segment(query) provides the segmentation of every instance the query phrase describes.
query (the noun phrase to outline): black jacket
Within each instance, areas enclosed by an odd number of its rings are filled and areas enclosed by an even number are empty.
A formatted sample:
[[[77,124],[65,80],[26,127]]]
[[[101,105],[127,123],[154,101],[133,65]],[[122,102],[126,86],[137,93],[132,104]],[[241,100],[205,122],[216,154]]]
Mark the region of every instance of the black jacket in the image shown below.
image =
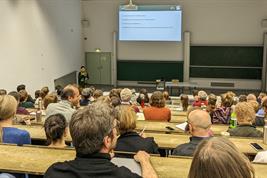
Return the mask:
[[[193,136],[191,137],[190,138],[190,142],[188,143],[183,144],[179,145],[174,149],[172,154],[174,155],[185,156],[193,156],[195,150],[199,143],[203,140],[208,138],[210,137],[197,137]]]
[[[110,159],[111,159],[109,154],[99,153],[95,153],[97,154],[89,155],[77,155],[77,156],[74,160],[70,161],[60,162],[56,163],[49,167],[44,176],[44,178],[127,178],[140,178],[140,176],[131,172],[130,170],[125,167],[118,167],[111,162],[110,163]]]
[[[115,149],[117,151],[132,152],[136,152],[141,151],[139,150],[145,151],[148,153],[155,154],[159,154],[158,149],[158,145],[155,143],[154,138],[150,137],[146,138],[141,137],[138,133],[134,132],[129,132],[122,135],[118,138],[117,145]]]

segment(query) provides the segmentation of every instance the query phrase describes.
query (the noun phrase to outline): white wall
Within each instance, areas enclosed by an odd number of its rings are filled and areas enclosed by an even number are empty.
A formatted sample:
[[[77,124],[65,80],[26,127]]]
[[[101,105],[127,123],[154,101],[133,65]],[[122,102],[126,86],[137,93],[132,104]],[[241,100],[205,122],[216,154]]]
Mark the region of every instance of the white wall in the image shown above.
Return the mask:
[[[1,83],[0,88],[4,88],[10,91],[15,90],[17,85],[22,83],[26,84],[28,90],[32,95],[35,90],[45,86],[49,86],[50,90],[54,90],[53,80],[61,76],[78,69],[83,62],[83,52],[81,40],[81,6],[80,1],[76,0],[0,0],[0,59],[1,63],[0,78]]]
[[[266,30],[261,27],[261,20],[267,17],[267,0],[133,0],[137,4],[181,4],[183,11],[183,30],[192,32],[191,43],[194,45],[263,45],[263,31]],[[90,24],[89,28],[84,28],[84,35],[89,39],[85,41],[85,51],[93,51],[97,48],[100,48],[104,51],[112,51],[112,32],[118,30],[118,7],[120,3],[125,4],[126,0],[88,0],[82,2],[83,12],[83,17],[89,20]],[[118,53],[119,59],[134,59],[179,60],[183,60],[182,49],[182,45],[173,43],[146,42],[140,43],[121,43],[118,44]]]

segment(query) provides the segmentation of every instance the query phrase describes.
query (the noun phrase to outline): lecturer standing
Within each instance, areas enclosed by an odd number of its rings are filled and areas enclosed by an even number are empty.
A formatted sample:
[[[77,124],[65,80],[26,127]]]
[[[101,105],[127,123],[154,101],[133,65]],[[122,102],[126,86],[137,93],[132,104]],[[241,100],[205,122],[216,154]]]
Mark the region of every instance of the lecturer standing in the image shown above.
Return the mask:
[[[78,75],[78,81],[79,87],[84,88],[86,84],[86,82],[89,78],[89,76],[86,70],[85,66],[81,66],[80,71]]]

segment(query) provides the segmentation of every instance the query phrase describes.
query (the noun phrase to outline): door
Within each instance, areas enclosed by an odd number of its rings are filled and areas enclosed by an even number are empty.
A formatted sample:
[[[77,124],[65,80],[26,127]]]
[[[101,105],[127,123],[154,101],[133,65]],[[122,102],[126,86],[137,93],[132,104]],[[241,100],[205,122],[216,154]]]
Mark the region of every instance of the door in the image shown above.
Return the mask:
[[[111,85],[111,53],[107,52],[100,52],[102,53],[94,52],[87,52],[86,55],[86,60],[85,62],[86,66],[85,66],[89,74],[89,84],[96,84]]]

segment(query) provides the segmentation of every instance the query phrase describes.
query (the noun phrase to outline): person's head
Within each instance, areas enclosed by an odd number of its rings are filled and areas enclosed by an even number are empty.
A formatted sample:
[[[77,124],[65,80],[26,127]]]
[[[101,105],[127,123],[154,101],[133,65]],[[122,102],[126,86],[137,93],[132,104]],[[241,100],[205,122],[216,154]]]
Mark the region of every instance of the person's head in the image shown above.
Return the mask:
[[[165,100],[163,96],[162,92],[158,91],[157,91],[153,92],[153,93],[151,97],[151,106],[157,107],[160,108],[165,107]]]
[[[98,89],[94,91],[93,96],[96,101],[99,97],[103,96],[103,91],[102,90],[98,90]]]
[[[56,114],[48,117],[45,121],[44,125],[44,129],[46,134],[47,140],[48,145],[58,142],[58,141],[63,139],[67,134],[67,126],[68,126],[67,122],[65,118],[62,114]]]
[[[22,90],[26,90],[26,86],[23,84],[21,84],[17,86],[17,92],[18,92]]]
[[[122,89],[120,93],[120,97],[122,102],[129,102],[131,99],[132,95],[132,91],[128,88],[123,88],[125,89]]]
[[[251,100],[247,102],[253,107],[253,108],[255,112],[256,113],[257,113],[259,109],[259,105],[257,101]]]
[[[137,97],[137,101],[140,105],[141,104],[141,100],[144,100],[145,103],[148,103],[149,101],[149,99],[147,91],[145,88],[141,88],[143,89],[140,89],[138,99]]]
[[[43,100],[45,97],[49,92],[49,88],[47,87],[43,87],[40,91],[40,96]]]
[[[26,90],[21,90],[19,91],[20,97],[20,102],[22,102],[26,101],[28,97],[28,92],[27,94]]]
[[[239,95],[239,102],[246,102],[247,100],[247,96],[245,95]]]
[[[198,98],[202,101],[208,100],[207,99],[207,93],[204,91],[202,90],[198,92]]]
[[[119,124],[120,122],[119,128],[120,134],[125,134],[125,133],[133,131],[136,127],[136,121],[137,117],[135,112],[133,108],[131,106],[125,105],[120,105],[115,108],[117,112],[118,116]]]
[[[10,95],[14,97],[19,104],[20,100],[20,94],[19,93],[15,91],[12,91],[7,94]]]
[[[15,116],[17,108],[18,103],[14,97],[10,95],[0,95],[0,126],[2,121],[3,122],[10,120]],[[2,132],[0,129],[0,142],[2,142]]]
[[[10,95],[1,95],[0,98],[0,122],[7,119],[11,119],[16,114],[17,106],[18,103],[14,97]]]
[[[251,104],[250,104],[247,102],[240,102],[235,106],[235,110],[237,121],[240,124],[244,123],[245,124],[250,124],[254,123],[255,119],[255,113],[254,109]]]
[[[192,91],[192,94],[194,98],[195,101],[198,101],[199,100],[198,93],[199,91],[195,89]]]
[[[56,95],[52,93],[51,94],[47,94],[44,98],[43,103],[45,110],[47,108],[50,103],[57,103],[58,101],[58,99]]]
[[[213,94],[210,94],[208,98],[208,103],[207,110],[210,112],[214,111],[216,108],[217,97]]]
[[[266,114],[267,112],[267,96],[265,99],[265,96],[262,100],[262,102],[261,106],[265,112]]]
[[[6,95],[7,93],[8,92],[4,89],[0,89],[0,95]]]
[[[181,101],[183,109],[183,111],[187,111],[187,109],[189,105],[189,97],[187,95],[183,94],[182,96],[181,94]]]
[[[106,103],[98,101],[85,108],[77,111],[73,114],[71,120],[69,124],[70,133],[72,138],[73,144],[76,150],[77,154],[91,154],[100,152],[103,153],[107,153],[111,151],[115,147],[117,139],[117,131],[116,129],[117,125],[115,111],[113,107]]]
[[[111,104],[114,108],[115,107],[121,104],[121,101],[119,97],[113,96],[109,99],[111,100]]]
[[[79,103],[80,99],[80,95],[79,90],[76,86],[72,85],[68,85],[63,89],[61,97],[62,100],[68,100],[73,106],[77,106]]]
[[[163,96],[165,100],[170,100],[169,94],[168,91],[163,91]]]
[[[251,101],[257,101],[257,99],[255,95],[251,93],[252,94],[248,94],[247,96],[247,100],[248,102]]]
[[[92,90],[89,88],[84,88],[81,93],[82,97],[85,99],[89,99],[90,98],[92,94]]]
[[[86,72],[86,70],[85,66],[81,66],[80,69],[81,72]]]
[[[40,93],[41,91],[40,90],[36,90],[35,93],[35,99],[39,98],[40,97]]]
[[[251,164],[247,158],[240,152],[232,142],[225,138],[221,137],[214,137],[209,139],[204,140],[198,145],[196,150],[195,150],[189,173],[188,178],[255,178],[255,172]]]
[[[209,136],[210,127],[212,123],[211,124],[211,119],[209,114],[208,113],[208,112],[198,109],[194,109],[196,110],[191,111],[188,116],[188,125],[189,133],[193,136]]]
[[[112,89],[111,91],[110,89],[109,95],[110,99],[112,97],[116,97],[120,98],[120,92],[119,94],[117,89]]]
[[[222,105],[224,107],[231,107],[232,106],[234,101],[233,96],[234,95],[227,93],[225,93],[221,95]]]

